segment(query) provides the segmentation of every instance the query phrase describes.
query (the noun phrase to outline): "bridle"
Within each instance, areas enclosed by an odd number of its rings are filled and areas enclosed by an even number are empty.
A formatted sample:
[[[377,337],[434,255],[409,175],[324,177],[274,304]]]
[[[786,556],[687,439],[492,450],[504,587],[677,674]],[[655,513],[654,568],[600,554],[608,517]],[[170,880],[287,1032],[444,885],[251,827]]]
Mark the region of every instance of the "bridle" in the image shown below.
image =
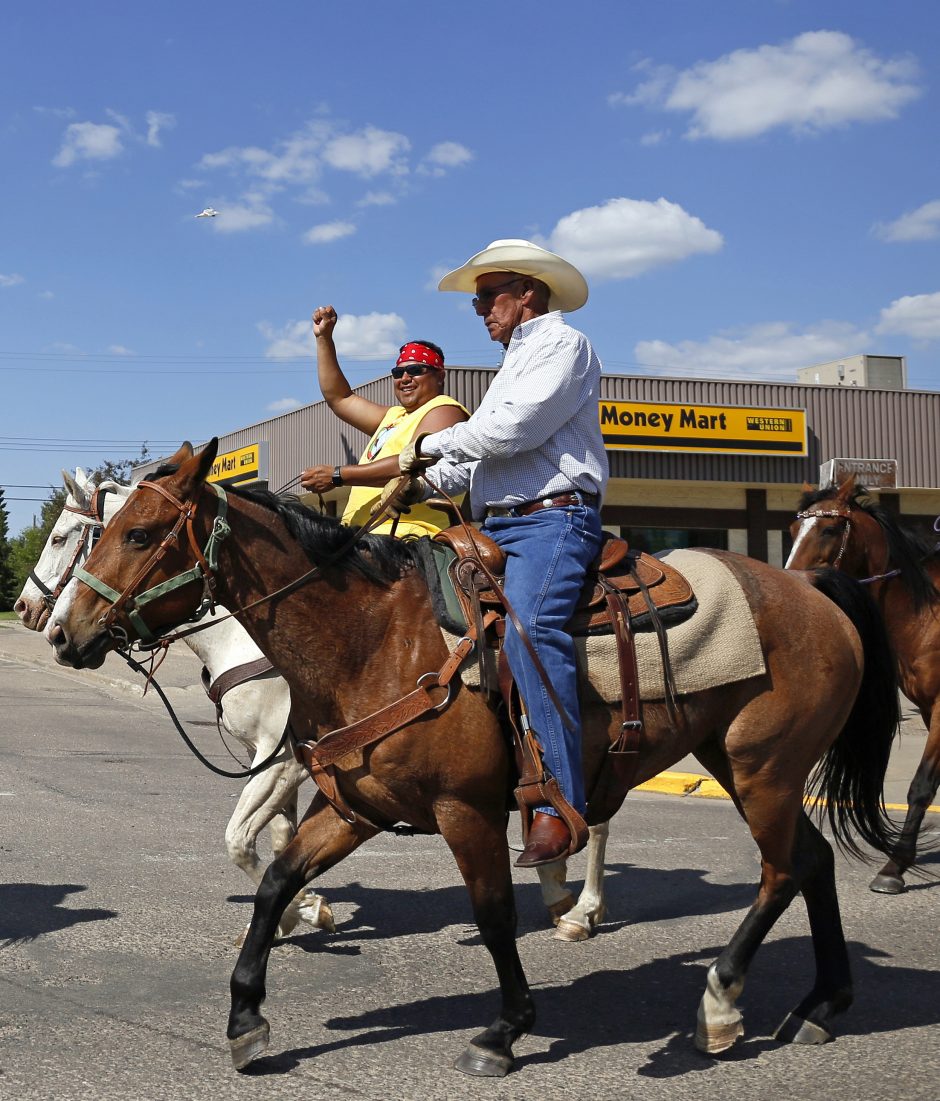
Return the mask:
[[[41,593],[41,601],[47,610],[51,611],[56,601],[75,572],[78,562],[88,557],[101,536],[104,526],[105,497],[111,490],[97,486],[94,490],[89,506],[83,507],[66,504],[64,510],[78,515],[82,520],[82,530],[74,551],[59,578],[54,588],[50,589],[35,571],[35,567],[29,571],[28,577]]]
[[[840,548],[835,560],[831,563],[831,567],[838,569],[846,550],[851,529],[851,515],[848,509],[826,509],[824,510],[810,510],[798,512],[795,517],[800,520],[822,518],[841,519],[845,521]]]
[[[74,567],[73,576],[83,582],[109,602],[111,606],[98,622],[121,648],[126,648],[131,641],[126,630],[115,623],[118,614],[125,614],[137,633],[139,639],[147,643],[154,642],[157,638],[141,617],[143,607],[161,597],[195,581],[203,581],[203,595],[196,609],[186,622],[193,622],[203,617],[207,610],[215,612],[215,573],[219,543],[231,533],[227,520],[227,496],[221,487],[213,483],[201,483],[217,495],[217,510],[205,547],[200,549],[193,527],[197,509],[196,500],[180,501],[158,483],[143,481],[138,484],[137,491],[149,489],[161,495],[175,507],[179,514],[174,525],[120,593],[81,567]],[[147,577],[171,548],[178,547],[183,528],[196,561],[192,568],[141,592],[137,591]]]

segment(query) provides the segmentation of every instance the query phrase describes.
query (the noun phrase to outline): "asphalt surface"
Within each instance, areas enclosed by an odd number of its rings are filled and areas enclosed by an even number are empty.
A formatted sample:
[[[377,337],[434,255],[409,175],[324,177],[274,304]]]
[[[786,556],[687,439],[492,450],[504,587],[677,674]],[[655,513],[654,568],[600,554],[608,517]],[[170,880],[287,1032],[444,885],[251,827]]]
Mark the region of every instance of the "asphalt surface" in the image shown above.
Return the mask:
[[[250,916],[251,884],[225,857],[221,835],[240,786],[208,774],[182,746],[154,699],[144,698],[115,658],[95,674],[55,668],[45,642],[17,626],[0,626],[0,696],[4,736],[0,741],[0,1099],[266,1099],[334,1093],[349,1098],[615,1099],[778,1099],[794,1093],[825,1099],[940,1099],[940,943],[936,935],[940,883],[917,880],[898,898],[869,893],[870,869],[837,856],[839,891],[856,981],[856,1003],[840,1022],[838,1042],[820,1048],[780,1047],[771,1032],[812,984],[812,950],[800,902],[784,915],[758,954],[741,999],[746,1038],[729,1056],[715,1061],[697,1054],[690,1042],[707,966],[728,940],[753,899],[759,871],[756,848],[727,801],[635,792],[613,825],[608,853],[608,919],[591,943],[570,946],[552,940],[532,874],[517,873],[521,955],[540,1013],[532,1033],[516,1042],[517,1070],[503,1081],[468,1079],[450,1068],[465,1044],[496,1012],[495,978],[452,861],[440,839],[381,836],[316,882],[336,910],[338,933],[299,932],[272,952],[266,1011],[272,1025],[271,1051],[245,1076],[232,1072],[224,1036],[234,937]],[[208,754],[219,764],[231,763],[218,747],[210,703],[194,683],[199,664],[185,651],[171,655],[158,675]],[[924,742],[911,719],[891,764],[889,799],[901,802]],[[583,876],[583,856],[572,861],[572,878]],[[925,865],[940,873],[935,855]]]

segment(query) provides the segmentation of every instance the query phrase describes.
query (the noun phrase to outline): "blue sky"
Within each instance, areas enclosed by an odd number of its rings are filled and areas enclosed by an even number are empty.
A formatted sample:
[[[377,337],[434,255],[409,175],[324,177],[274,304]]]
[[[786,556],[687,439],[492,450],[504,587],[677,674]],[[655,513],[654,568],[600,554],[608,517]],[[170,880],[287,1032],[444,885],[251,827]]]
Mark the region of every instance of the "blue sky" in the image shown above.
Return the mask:
[[[931,0],[749,0],[449,5],[438,2],[143,4],[5,4],[1,18],[0,203],[0,469],[14,533],[29,523],[43,492],[18,486],[58,484],[60,469],[136,453],[144,440],[155,454],[243,426],[319,397],[310,355],[309,316],[316,305],[331,301],[342,316],[335,337],[353,383],[381,374],[406,336],[436,340],[454,364],[496,365],[499,354],[463,296],[436,292],[437,277],[498,237],[530,237],[578,263],[591,285],[590,302],[570,320],[589,334],[609,372],[795,381],[796,368],[859,352],[907,355],[911,388],[940,387],[940,96],[936,85],[940,7]],[[210,204],[221,213],[215,219],[193,217]]]

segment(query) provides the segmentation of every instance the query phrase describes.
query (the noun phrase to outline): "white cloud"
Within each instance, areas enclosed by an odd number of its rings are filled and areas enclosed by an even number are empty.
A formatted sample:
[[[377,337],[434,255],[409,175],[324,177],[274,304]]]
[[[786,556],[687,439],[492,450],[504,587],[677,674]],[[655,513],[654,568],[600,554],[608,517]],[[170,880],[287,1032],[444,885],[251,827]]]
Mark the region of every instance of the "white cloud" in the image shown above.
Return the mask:
[[[548,238],[547,247],[561,254],[588,276],[600,279],[619,279],[633,277],[653,268],[678,261],[698,253],[712,253],[721,249],[724,241],[720,233],[707,227],[699,218],[689,214],[680,206],[661,198],[654,202],[624,198],[614,198],[601,205],[576,211],[560,219]]]
[[[692,115],[686,137],[737,140],[755,137],[780,126],[796,132],[817,132],[851,123],[894,119],[905,104],[920,95],[917,63],[910,57],[882,59],[845,33],[824,30],[804,33],[782,44],[736,50],[713,61],[702,61],[679,73],[646,63],[639,68],[649,74],[632,94],[618,93],[608,99],[613,104],[644,105]]]
[[[313,245],[330,243],[356,233],[356,225],[350,222],[341,220],[336,220],[331,222],[316,225],[303,234],[302,239],[304,243]]]
[[[250,194],[243,196],[244,202],[226,203],[220,202],[219,214],[211,220],[214,231],[221,233],[233,233],[256,229],[272,224],[275,215],[269,205],[256,195]]]
[[[924,204],[918,208],[904,214],[894,221],[886,224],[878,223],[873,228],[873,233],[882,240],[893,243],[931,240],[940,237],[940,200],[934,200]]]
[[[24,282],[25,278],[21,275],[17,273],[11,273],[9,274],[0,274],[0,288],[9,288],[20,284]]]
[[[397,202],[396,197],[389,192],[385,191],[376,192],[374,191],[369,191],[358,201],[357,205],[361,207],[391,205]]]
[[[328,141],[323,150],[323,158],[332,168],[352,172],[369,177],[385,172],[396,174],[407,172],[406,153],[411,149],[411,143],[404,135],[369,126],[356,133],[337,136]]]
[[[160,135],[161,131],[172,129],[176,123],[175,115],[154,111],[148,111],[146,115],[147,128],[146,143],[151,146],[157,147],[161,146]]]
[[[79,160],[107,160],[115,158],[123,152],[122,133],[121,129],[110,124],[98,124],[90,122],[71,123],[66,129],[61,146],[52,163],[58,167],[67,167]]]
[[[848,323],[827,321],[799,329],[787,322],[777,321],[719,333],[703,341],[683,341],[673,344],[660,340],[639,341],[634,347],[636,364],[649,370],[688,377],[759,378],[795,382],[797,369],[857,353],[869,343],[869,334]]]
[[[669,134],[668,130],[662,130],[649,132],[641,136],[640,141],[641,145],[649,147],[661,144]]]
[[[125,346],[117,344],[114,344],[109,346],[107,350],[108,354],[118,356],[132,356],[136,354],[133,351]]]
[[[474,158],[474,153],[464,145],[453,141],[444,141],[433,146],[423,160],[418,170],[424,175],[441,176],[446,174],[447,170],[469,164]]]
[[[39,293],[37,297],[43,300],[51,300],[55,298],[54,292],[46,290]]]
[[[266,406],[266,411],[276,415],[288,412],[300,407],[302,402],[294,397],[286,397],[272,402]]]
[[[882,310],[877,332],[884,334],[896,334],[923,341],[940,340],[940,291],[935,293],[901,297]]]
[[[334,331],[335,344],[340,357],[382,358],[396,355],[406,336],[406,322],[397,314],[370,313],[366,315],[342,314]],[[279,329],[266,322],[259,322],[258,329],[269,342],[264,354],[271,359],[314,359],[314,342],[311,321],[290,321]]]
[[[431,291],[437,291],[441,280],[452,268],[447,265],[439,264],[432,267],[428,281],[424,284],[424,289]]]

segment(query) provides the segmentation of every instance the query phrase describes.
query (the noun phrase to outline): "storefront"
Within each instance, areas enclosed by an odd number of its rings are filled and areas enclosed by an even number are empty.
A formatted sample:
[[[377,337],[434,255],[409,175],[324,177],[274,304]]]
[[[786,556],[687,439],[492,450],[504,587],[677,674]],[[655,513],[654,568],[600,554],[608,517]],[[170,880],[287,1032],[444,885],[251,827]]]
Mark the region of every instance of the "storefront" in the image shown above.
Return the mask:
[[[723,547],[782,566],[789,549],[788,530],[803,486],[852,469],[887,509],[928,528],[940,512],[940,393],[813,385],[604,375],[598,413],[610,458],[611,478],[602,513],[605,526],[628,537],[633,545],[650,550],[690,546]],[[289,484],[307,465],[357,462],[366,437],[338,421],[322,401],[221,436],[217,479],[232,484],[266,484],[275,491]],[[447,391],[472,410],[478,405],[495,372],[478,368],[447,367]],[[357,388],[358,393],[381,403],[393,402],[391,379],[385,376]],[[331,504],[341,509],[346,490],[331,493]],[[156,467],[156,461],[135,470],[135,480]]]

